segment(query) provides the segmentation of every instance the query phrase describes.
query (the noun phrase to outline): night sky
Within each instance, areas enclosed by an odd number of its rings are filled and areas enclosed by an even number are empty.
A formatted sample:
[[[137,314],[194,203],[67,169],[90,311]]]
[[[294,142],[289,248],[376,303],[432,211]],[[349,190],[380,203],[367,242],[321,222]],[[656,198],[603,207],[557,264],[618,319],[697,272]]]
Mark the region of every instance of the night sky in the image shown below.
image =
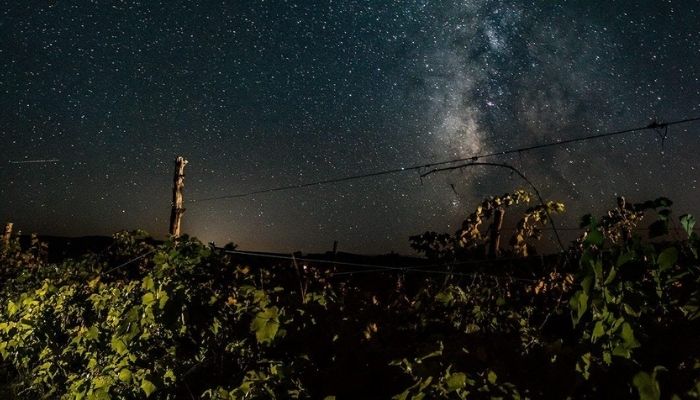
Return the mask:
[[[236,242],[242,249],[281,251],[326,251],[338,239],[340,250],[366,253],[409,252],[407,236],[429,230],[454,232],[482,196],[507,192],[527,185],[506,171],[473,168],[419,179],[417,171],[312,188],[233,199],[199,202],[193,200],[317,180],[359,174],[645,125],[654,117],[666,121],[700,116],[700,2],[690,1],[378,1],[34,1],[2,0],[0,22],[0,221],[11,221],[25,233],[80,236],[143,228],[159,238],[167,233],[174,157],[181,154],[187,158],[185,231],[205,241]],[[663,195],[673,199],[676,214],[699,213],[700,123],[672,126],[663,145],[654,130],[487,160],[513,164],[538,185],[544,197],[566,202],[567,216],[556,220],[561,227],[576,227],[579,215],[614,207],[617,194],[638,202]],[[22,162],[55,159],[58,163]]]

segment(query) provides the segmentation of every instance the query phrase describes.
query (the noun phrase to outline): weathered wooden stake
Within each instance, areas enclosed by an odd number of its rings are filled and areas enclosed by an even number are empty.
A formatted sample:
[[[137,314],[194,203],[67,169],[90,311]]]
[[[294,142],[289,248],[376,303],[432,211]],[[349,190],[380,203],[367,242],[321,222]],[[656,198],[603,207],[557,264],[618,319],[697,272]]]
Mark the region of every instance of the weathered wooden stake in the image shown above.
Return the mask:
[[[170,220],[169,234],[175,237],[180,237],[182,216],[186,210],[183,206],[184,202],[183,192],[184,184],[184,169],[188,162],[181,156],[177,156],[175,163],[175,167],[173,191],[172,206]]]
[[[9,246],[13,228],[13,223],[11,222],[7,222],[4,231],[2,238],[2,249],[7,249]]]
[[[491,226],[491,237],[489,253],[491,257],[495,258],[500,255],[500,234],[504,217],[505,211],[504,209],[499,207],[494,210],[494,218],[493,222]]]

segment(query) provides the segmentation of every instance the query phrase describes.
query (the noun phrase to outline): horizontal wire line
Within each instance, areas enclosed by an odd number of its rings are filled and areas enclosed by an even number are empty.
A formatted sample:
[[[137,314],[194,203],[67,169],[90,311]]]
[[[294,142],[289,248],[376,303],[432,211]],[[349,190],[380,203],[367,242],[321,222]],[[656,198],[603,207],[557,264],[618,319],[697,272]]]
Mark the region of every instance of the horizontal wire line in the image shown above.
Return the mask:
[[[449,275],[463,277],[488,277],[497,281],[501,280],[509,280],[526,282],[531,283],[535,283],[540,281],[534,279],[520,278],[509,276],[504,276],[500,277],[495,275],[480,273],[482,272],[465,273],[453,271],[424,270],[422,269],[410,269],[405,272],[436,274],[445,275]]]
[[[402,272],[410,272],[430,274],[451,275],[464,277],[485,276],[489,276],[495,279],[499,278],[527,282],[537,282],[537,280],[532,279],[512,277],[513,276],[499,277],[479,272],[466,273],[460,272],[429,269],[436,267],[452,267],[460,265],[477,264],[491,264],[495,261],[498,262],[527,259],[520,257],[501,258],[494,260],[470,260],[446,263],[403,267],[387,266],[383,265],[354,263],[336,261],[302,258],[272,254],[263,254],[250,252],[231,250],[224,250],[224,253],[246,255],[256,257],[265,258],[282,259],[292,261],[315,263],[340,265],[349,266],[356,266],[370,269],[355,271],[348,271],[338,272],[331,274],[335,276],[350,275],[358,273]]]
[[[115,267],[103,272],[100,273],[102,274],[107,274],[116,270],[124,267],[145,257],[158,251],[158,249],[154,249],[146,253],[136,257]]]
[[[501,277],[481,272],[476,272],[466,273],[454,271],[448,271],[429,269],[428,268],[443,266],[444,267],[471,264],[479,264],[492,263],[494,260],[473,260],[443,264],[438,264],[419,266],[397,267],[373,264],[352,263],[346,262],[303,258],[299,258],[292,256],[287,256],[230,250],[224,250],[225,253],[286,260],[304,262],[363,267],[372,269],[356,271],[348,271],[333,273],[332,276],[350,275],[358,273],[377,273],[390,271],[395,272],[405,272],[446,275],[465,277],[487,276],[496,280],[502,279],[534,283],[539,281],[533,279],[521,278],[510,276],[505,276]],[[107,274],[131,264],[156,252],[159,249],[154,249],[99,274]],[[495,260],[498,261],[522,260],[523,258],[514,257]]]
[[[553,141],[529,146],[509,149],[467,157],[422,164],[409,166],[362,174],[289,185],[257,190],[249,192],[196,199],[190,200],[190,202],[202,202],[246,197],[258,194],[263,194],[281,191],[299,189],[327,184],[344,182],[416,170],[467,161],[475,161],[479,159],[525,152],[545,148],[615,136],[644,130],[665,128],[670,126],[698,121],[700,121],[700,117],[696,117],[662,123],[653,122],[648,125],[616,131],[557,141]]]
[[[232,250],[224,250],[225,253],[245,255],[263,258],[283,259],[293,261],[314,263],[331,264],[369,268],[381,268],[387,270],[403,270],[403,267],[396,267],[373,264],[368,264],[344,262],[327,260],[321,260],[278,255],[272,254],[265,254]]]
[[[284,259],[285,260],[314,263],[333,264],[374,268],[382,268],[396,270],[402,270],[408,268],[425,268],[444,267],[460,265],[480,264],[493,263],[494,260],[469,260],[422,265],[418,266],[402,267],[387,266],[376,264],[371,264],[355,263],[327,260],[293,257],[295,256],[287,256],[276,254],[270,254],[232,250],[226,250],[218,247],[226,253],[233,254],[238,254],[264,258]],[[495,261],[501,261],[499,262],[522,260],[528,258],[519,257],[497,258]]]
[[[508,275],[504,276],[500,276],[492,274],[488,274],[481,272],[466,272],[450,271],[426,269],[422,269],[419,267],[414,268],[404,268],[397,272],[410,273],[417,273],[454,276],[463,277],[488,277],[497,281],[504,280],[520,281],[530,283],[540,282],[536,279],[520,278]],[[356,274],[371,273],[383,273],[388,271],[380,268],[370,270],[350,271],[337,272],[332,274],[334,276],[351,276]]]

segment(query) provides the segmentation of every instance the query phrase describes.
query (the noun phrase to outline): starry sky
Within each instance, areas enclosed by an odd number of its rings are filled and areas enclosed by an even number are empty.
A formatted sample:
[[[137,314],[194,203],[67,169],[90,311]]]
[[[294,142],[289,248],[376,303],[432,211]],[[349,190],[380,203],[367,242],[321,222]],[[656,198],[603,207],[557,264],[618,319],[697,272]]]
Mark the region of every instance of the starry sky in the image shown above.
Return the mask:
[[[655,118],[666,121],[700,116],[700,3],[694,0],[592,1],[353,0],[343,1],[1,1],[0,27],[0,221],[13,221],[21,231],[73,236],[112,233],[121,229],[143,228],[159,238],[167,233],[174,157],[181,154],[187,158],[185,231],[205,241],[236,242],[243,249],[277,251],[326,251],[338,240],[340,250],[366,253],[409,252],[408,236],[428,230],[454,232],[481,197],[511,191],[526,185],[507,171],[477,168],[420,178],[416,171],[311,188],[232,199],[195,201],[200,199],[443,160],[645,125]],[[672,126],[664,143],[654,130],[489,159],[515,165],[537,185],[544,197],[565,202],[569,211],[555,222],[562,227],[575,227],[582,213],[602,214],[620,194],[635,202],[664,195],[675,201],[675,213],[698,212],[699,122]]]

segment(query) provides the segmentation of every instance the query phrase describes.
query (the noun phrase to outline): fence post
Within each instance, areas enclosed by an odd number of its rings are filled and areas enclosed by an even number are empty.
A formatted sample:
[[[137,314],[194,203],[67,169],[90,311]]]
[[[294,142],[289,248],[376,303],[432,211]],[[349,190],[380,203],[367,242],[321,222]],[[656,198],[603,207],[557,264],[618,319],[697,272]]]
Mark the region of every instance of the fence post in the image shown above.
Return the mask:
[[[13,227],[13,223],[11,222],[7,222],[4,231],[2,238],[2,250],[5,250],[9,248],[9,245],[12,233]]]
[[[499,207],[494,210],[494,218],[493,222],[491,226],[491,236],[489,253],[491,258],[497,258],[500,254],[500,234],[504,217],[505,211],[502,207]]]
[[[171,214],[170,219],[169,234],[174,237],[180,237],[182,216],[186,210],[183,206],[184,200],[183,194],[184,182],[184,169],[188,162],[183,156],[178,156],[175,161],[175,166],[172,203]]]

